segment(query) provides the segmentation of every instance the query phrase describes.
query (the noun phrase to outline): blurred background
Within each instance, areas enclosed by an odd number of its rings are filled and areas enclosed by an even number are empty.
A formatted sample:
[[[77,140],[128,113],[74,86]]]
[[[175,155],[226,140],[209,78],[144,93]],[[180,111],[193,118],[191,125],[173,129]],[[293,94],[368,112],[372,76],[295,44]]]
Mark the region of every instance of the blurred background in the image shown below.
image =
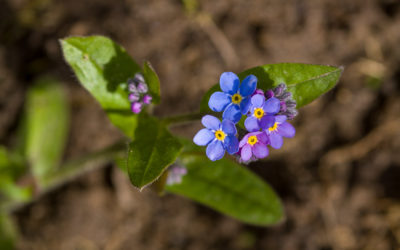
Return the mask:
[[[18,249],[226,249],[338,250],[353,249],[387,250],[400,249],[400,2],[396,0],[309,0],[226,1],[164,0],[84,0],[0,0],[0,144],[10,146],[15,143],[18,126],[26,103],[27,89],[42,75],[52,76],[66,90],[70,113],[70,127],[63,159],[66,160],[99,150],[120,140],[123,136],[109,121],[95,100],[81,87],[62,57],[58,39],[74,35],[106,35],[122,45],[137,62],[150,61],[161,79],[162,103],[155,111],[160,116],[196,111],[204,92],[218,81],[220,74],[225,71],[240,72],[248,68],[268,63],[295,62],[344,66],[345,70],[337,88],[300,110],[300,114],[293,122],[298,132],[294,139],[286,139],[283,149],[272,152],[265,162],[252,164],[248,167],[271,184],[282,199],[286,210],[286,220],[280,224],[269,228],[249,226],[180,197],[169,195],[161,197],[151,191],[137,192],[121,172],[110,163],[62,185],[29,204],[14,210],[12,214],[19,230]],[[195,123],[174,130],[191,138],[202,125]]]

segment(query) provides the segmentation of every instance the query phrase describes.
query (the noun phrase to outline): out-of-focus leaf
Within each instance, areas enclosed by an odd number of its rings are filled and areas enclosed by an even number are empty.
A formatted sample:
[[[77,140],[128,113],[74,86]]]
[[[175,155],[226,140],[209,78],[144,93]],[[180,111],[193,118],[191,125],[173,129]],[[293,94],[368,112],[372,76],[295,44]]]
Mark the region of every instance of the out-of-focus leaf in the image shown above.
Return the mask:
[[[0,211],[0,249],[5,250],[11,250],[15,249],[15,242],[17,235],[15,227],[10,217]]]
[[[64,149],[68,132],[69,122],[69,110],[64,90],[59,83],[51,79],[43,78],[36,83],[28,92],[26,104],[26,156],[32,168],[34,176],[38,178],[39,182],[44,184],[46,177],[55,171],[63,154]]]
[[[281,63],[277,64],[269,64],[249,69],[243,72],[238,75],[241,80],[250,74],[255,75],[258,79],[257,88],[265,90],[270,89],[281,83],[285,83],[292,94],[297,103],[298,108],[303,106],[311,102],[334,87],[340,78],[343,69],[339,67],[320,65],[316,65],[296,63]],[[219,84],[216,84],[205,94],[201,102],[200,109],[203,112],[209,111],[208,102],[211,95],[216,91],[220,91]]]
[[[129,137],[133,137],[133,132],[136,125],[137,116],[130,111],[130,104],[128,100],[127,81],[129,78],[133,78],[136,73],[140,71],[140,67],[132,59],[125,50],[110,39],[102,36],[91,36],[87,37],[71,37],[60,40],[64,56],[67,62],[72,68],[81,83],[96,99],[107,113],[112,123],[119,128]]]
[[[164,124],[157,119],[141,113],[138,120],[138,126],[135,132],[134,139],[129,145],[127,169],[131,181],[133,185],[141,189],[154,181],[163,173],[166,168],[176,160],[182,148],[182,146],[178,139],[169,132]]]
[[[268,184],[255,175],[246,168],[239,165],[228,159],[224,159],[213,162],[206,157],[204,150],[196,146],[189,142],[185,144],[184,150],[179,158],[180,162],[187,168],[187,174],[183,176],[181,184],[166,185],[166,191],[187,197],[246,223],[264,226],[276,223],[282,220],[283,214],[282,206],[278,197]]]
[[[27,187],[22,187],[18,186],[15,182],[10,176],[0,175],[0,194],[1,194],[5,196],[10,200],[23,202],[21,201],[28,201],[32,196],[32,192],[31,188]]]

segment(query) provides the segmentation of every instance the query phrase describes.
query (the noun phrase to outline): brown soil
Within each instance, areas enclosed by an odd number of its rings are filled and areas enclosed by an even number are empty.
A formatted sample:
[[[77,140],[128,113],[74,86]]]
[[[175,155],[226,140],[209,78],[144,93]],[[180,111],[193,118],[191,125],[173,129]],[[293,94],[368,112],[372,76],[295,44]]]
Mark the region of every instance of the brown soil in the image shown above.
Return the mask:
[[[72,114],[71,129],[65,160],[103,148],[121,138],[121,134],[113,127],[92,97],[80,86],[69,68],[63,61],[57,39],[72,35],[102,34],[110,37],[123,45],[138,62],[150,60],[162,80],[162,104],[155,110],[158,115],[195,111],[204,92],[217,81],[222,71],[238,72],[256,65],[280,62],[298,62],[346,66],[340,84],[334,90],[301,110],[294,123],[297,129],[296,137],[286,141],[282,150],[273,151],[268,161],[248,166],[272,185],[283,199],[287,218],[282,224],[269,228],[249,226],[180,197],[169,195],[160,197],[149,191],[141,193],[131,187],[126,177],[117,169],[111,166],[87,174],[50,193],[34,203],[19,210],[14,214],[20,229],[19,249],[272,249],[292,250],[296,249],[319,250],[363,249],[379,250],[400,249],[400,46],[400,3],[395,0],[261,1],[200,1],[201,17],[187,15],[180,1],[133,0],[113,1],[102,0],[70,1],[52,0],[1,0],[0,11],[0,144],[12,145],[24,101],[25,90],[39,75],[50,74],[58,78],[68,91]],[[200,127],[198,123],[178,129],[180,133],[190,136]],[[213,18],[215,25],[207,20],[207,15]]]

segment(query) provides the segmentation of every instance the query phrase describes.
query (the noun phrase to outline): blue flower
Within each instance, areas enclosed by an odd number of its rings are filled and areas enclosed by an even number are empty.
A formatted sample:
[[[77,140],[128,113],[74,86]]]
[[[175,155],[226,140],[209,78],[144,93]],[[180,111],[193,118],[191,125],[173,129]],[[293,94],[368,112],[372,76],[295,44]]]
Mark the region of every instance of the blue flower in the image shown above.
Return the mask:
[[[244,125],[249,132],[254,132],[266,129],[274,125],[275,121],[274,115],[279,112],[280,108],[280,100],[274,97],[270,98],[266,101],[264,95],[258,94],[251,97],[251,104],[250,111],[251,113],[248,118],[246,118]]]
[[[287,118],[285,115],[279,115],[275,116],[275,121],[273,125],[265,130],[265,131],[269,138],[271,147],[277,149],[281,148],[283,144],[283,137],[291,138],[294,137],[295,133],[295,129],[290,123],[286,122]]]
[[[239,148],[239,143],[237,137],[235,136],[237,132],[235,125],[232,121],[228,120],[223,120],[221,124],[219,119],[213,116],[209,115],[205,115],[202,119],[202,123],[206,128],[202,129],[195,135],[193,139],[194,143],[200,146],[206,146],[207,144],[206,154],[210,160],[215,161],[221,159],[224,155],[226,150],[230,154],[234,154],[238,152]]]
[[[210,109],[216,112],[223,112],[223,119],[231,120],[235,123],[239,122],[242,116],[246,114],[249,110],[250,106],[250,96],[255,92],[257,84],[257,78],[253,75],[249,75],[243,80],[241,84],[239,79],[237,75],[231,72],[223,72],[220,77],[220,87],[223,92],[216,92],[212,94],[209,101],[209,105]]]

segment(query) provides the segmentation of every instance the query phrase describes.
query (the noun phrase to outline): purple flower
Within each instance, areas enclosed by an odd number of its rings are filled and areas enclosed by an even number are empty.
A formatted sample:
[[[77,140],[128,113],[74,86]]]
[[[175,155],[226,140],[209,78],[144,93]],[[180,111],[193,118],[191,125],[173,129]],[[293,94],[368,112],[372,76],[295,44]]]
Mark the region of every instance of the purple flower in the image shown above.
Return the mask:
[[[182,177],[187,174],[187,170],[185,167],[177,165],[173,165],[169,168],[167,180],[167,185],[180,184],[182,181]]]
[[[253,160],[265,158],[267,155],[268,157],[269,151],[267,146],[269,143],[269,139],[265,132],[251,132],[244,136],[242,140],[241,140],[239,144],[241,161],[246,162]]]
[[[280,100],[280,104],[281,104],[280,108],[279,115],[286,115],[289,120],[293,119],[298,113],[296,109],[296,101],[292,98],[292,93],[287,90],[287,88],[286,84],[282,83],[278,85],[278,86],[271,90],[266,91],[265,95],[267,99],[273,97],[274,97]]]
[[[138,94],[132,93],[130,94],[129,94],[128,98],[130,102],[135,102],[139,101],[140,97]]]
[[[152,99],[153,98],[149,95],[145,95],[143,98],[143,103],[148,104],[150,104]]]
[[[131,102],[131,108],[132,112],[137,114],[141,112],[143,108],[144,105],[148,105],[151,104],[152,97],[148,94],[147,95],[148,89],[148,87],[141,73],[136,73],[133,79],[128,79],[128,91],[130,92],[128,98],[129,102]]]
[[[275,120],[274,116],[280,109],[280,101],[276,98],[272,97],[266,101],[264,95],[254,95],[251,99],[251,105],[250,110],[251,114],[246,119],[244,124],[246,128],[249,132],[253,132],[266,129],[270,127],[274,124]]]
[[[140,102],[133,102],[131,105],[131,109],[133,113],[137,114],[141,112],[143,104]]]
[[[275,121],[273,125],[265,130],[265,131],[269,138],[271,147],[277,149],[281,148],[283,144],[283,137],[292,138],[295,134],[295,129],[290,123],[286,122],[287,117],[284,115],[278,115],[276,116],[275,117]]]
[[[236,136],[237,131],[235,125],[232,121],[228,120],[223,120],[221,124],[219,119],[213,116],[209,115],[205,115],[202,119],[202,124],[206,127],[200,130],[193,138],[194,143],[200,146],[207,146],[206,153],[207,156],[210,160],[215,161],[221,159],[224,155],[226,150],[230,154],[238,153],[238,140]]]
[[[250,106],[250,98],[256,89],[257,83],[257,78],[253,75],[248,75],[241,83],[237,75],[231,72],[223,72],[220,77],[220,87],[223,92],[216,92],[212,94],[209,101],[209,105],[210,109],[216,112],[223,112],[223,119],[232,120],[235,124],[241,119],[242,115],[247,114]]]

